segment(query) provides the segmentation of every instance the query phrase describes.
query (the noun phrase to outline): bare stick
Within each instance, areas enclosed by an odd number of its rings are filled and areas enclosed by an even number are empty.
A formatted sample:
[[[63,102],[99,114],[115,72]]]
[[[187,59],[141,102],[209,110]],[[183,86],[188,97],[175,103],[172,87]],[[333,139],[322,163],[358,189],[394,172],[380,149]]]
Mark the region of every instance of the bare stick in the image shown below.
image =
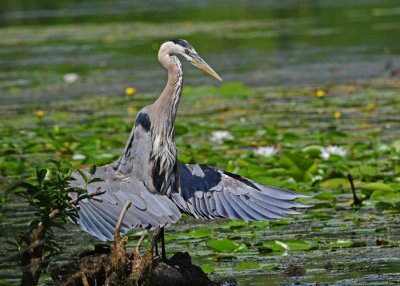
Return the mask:
[[[84,200],[82,199],[90,198],[101,195],[105,193],[106,193],[106,191],[99,188],[94,192],[90,193],[86,193],[81,195],[75,199],[69,201],[69,205],[75,205],[79,203],[79,201]]]
[[[139,257],[140,257],[140,248],[146,236],[146,231],[145,234],[144,232],[138,241],[135,248],[132,249],[132,252],[135,258],[135,259]]]
[[[120,239],[120,236],[121,226],[126,213],[126,212],[131,205],[131,200],[127,200],[121,212],[116,225],[115,227],[114,238],[115,241]]]
[[[151,242],[148,248],[149,249],[147,250],[152,252],[157,242],[159,234],[160,234],[160,229],[158,226],[153,232],[153,233],[152,237]]]
[[[357,206],[360,206],[362,204],[362,200],[359,199],[356,194],[356,191],[353,180],[352,175],[349,173],[347,177],[348,177],[351,187],[351,188],[353,195],[353,204]]]

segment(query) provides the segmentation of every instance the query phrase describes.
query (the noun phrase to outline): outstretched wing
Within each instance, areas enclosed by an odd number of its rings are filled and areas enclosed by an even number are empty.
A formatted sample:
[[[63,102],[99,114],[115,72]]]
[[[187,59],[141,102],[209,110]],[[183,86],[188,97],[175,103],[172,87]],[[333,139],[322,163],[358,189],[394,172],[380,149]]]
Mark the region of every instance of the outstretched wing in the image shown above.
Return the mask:
[[[222,171],[206,165],[201,165],[179,164],[180,182],[180,192],[172,194],[171,198],[179,207],[183,211],[196,217],[207,218],[214,218],[218,217],[222,218],[239,219],[248,221],[271,220],[287,217],[287,214],[299,214],[291,208],[306,206],[294,201],[296,198],[307,197],[307,196],[277,188],[261,185],[238,175]]]
[[[113,240],[115,226],[121,211],[127,200],[131,200],[132,204],[126,213],[121,229],[121,236],[133,228],[150,228],[167,226],[176,222],[181,216],[180,211],[170,199],[164,195],[150,193],[141,181],[127,177],[123,178],[117,177],[112,167],[108,166],[98,168],[94,176],[103,179],[103,181],[90,184],[87,189],[90,194],[100,189],[106,191],[104,194],[79,201],[78,211],[79,217],[77,221],[81,229],[95,236],[102,241]],[[80,187],[84,186],[83,180],[79,174],[72,174],[75,179],[69,184],[73,187]],[[76,198],[76,193],[71,193],[70,196]]]

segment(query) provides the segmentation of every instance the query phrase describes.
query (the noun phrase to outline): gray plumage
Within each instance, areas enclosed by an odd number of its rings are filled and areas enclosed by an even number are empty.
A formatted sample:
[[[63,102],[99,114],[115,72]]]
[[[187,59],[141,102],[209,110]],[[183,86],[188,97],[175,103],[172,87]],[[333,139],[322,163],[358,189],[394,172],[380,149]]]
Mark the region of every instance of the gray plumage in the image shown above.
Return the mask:
[[[298,214],[293,208],[306,207],[293,200],[305,196],[289,191],[261,185],[243,177],[216,169],[205,165],[192,165],[179,163],[175,141],[175,120],[183,83],[182,67],[176,55],[181,55],[192,64],[208,73],[215,78],[221,80],[214,70],[200,57],[191,45],[184,40],[171,40],[161,45],[158,56],[159,61],[168,72],[168,82],[160,96],[152,105],[145,107],[139,112],[123,153],[116,162],[98,168],[94,176],[103,180],[89,185],[87,192],[91,193],[100,189],[106,192],[102,195],[80,201],[78,208],[79,217],[77,222],[82,229],[102,240],[112,240],[116,223],[126,201],[131,199],[132,203],[125,216],[121,230],[121,235],[134,228],[147,228],[164,227],[172,224],[179,220],[183,211],[197,218],[226,218],[250,221],[271,220],[285,217],[289,214]],[[85,183],[78,173],[73,173],[72,187],[82,187]],[[71,192],[71,197],[76,198],[76,194]]]

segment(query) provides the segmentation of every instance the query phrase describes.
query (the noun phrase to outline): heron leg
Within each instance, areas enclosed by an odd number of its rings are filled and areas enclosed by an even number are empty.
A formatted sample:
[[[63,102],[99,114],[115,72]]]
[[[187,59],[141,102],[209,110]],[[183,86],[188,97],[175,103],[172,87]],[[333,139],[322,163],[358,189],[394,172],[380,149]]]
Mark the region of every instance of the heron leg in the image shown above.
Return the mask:
[[[167,260],[165,245],[165,238],[164,231],[164,227],[162,227],[160,231],[161,248],[161,252],[162,260],[165,261]]]
[[[158,249],[158,239],[156,239],[155,244],[155,256],[156,258],[159,254]]]

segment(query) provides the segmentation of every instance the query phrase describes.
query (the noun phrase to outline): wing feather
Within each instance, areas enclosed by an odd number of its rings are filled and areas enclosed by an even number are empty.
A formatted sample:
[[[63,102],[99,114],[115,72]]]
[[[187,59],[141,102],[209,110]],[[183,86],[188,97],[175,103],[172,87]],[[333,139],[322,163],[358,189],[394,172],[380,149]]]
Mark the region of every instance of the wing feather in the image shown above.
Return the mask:
[[[123,207],[128,199],[133,203],[126,213],[121,228],[121,236],[133,228],[148,228],[163,227],[174,223],[180,218],[181,214],[178,208],[172,200],[163,195],[150,193],[141,181],[128,177],[118,177],[115,173],[111,166],[104,166],[97,169],[95,176],[99,175],[103,181],[89,184],[87,190],[90,194],[100,189],[106,191],[104,194],[92,198],[79,201],[78,214],[79,216],[77,220],[79,226],[85,231],[104,241],[113,239],[114,235],[115,226]],[[69,183],[73,187],[78,187],[85,184],[79,174],[73,173],[75,179]],[[70,193],[71,197],[76,198],[76,193]]]
[[[183,212],[189,213],[196,217],[211,218],[222,217],[226,218],[247,220],[251,221],[272,220],[287,217],[288,214],[298,214],[300,213],[292,208],[303,208],[308,206],[296,202],[295,199],[307,196],[295,192],[267,186],[261,185],[241,176],[222,171],[206,165],[179,164],[180,184],[180,188],[179,193],[172,194],[171,198]]]

